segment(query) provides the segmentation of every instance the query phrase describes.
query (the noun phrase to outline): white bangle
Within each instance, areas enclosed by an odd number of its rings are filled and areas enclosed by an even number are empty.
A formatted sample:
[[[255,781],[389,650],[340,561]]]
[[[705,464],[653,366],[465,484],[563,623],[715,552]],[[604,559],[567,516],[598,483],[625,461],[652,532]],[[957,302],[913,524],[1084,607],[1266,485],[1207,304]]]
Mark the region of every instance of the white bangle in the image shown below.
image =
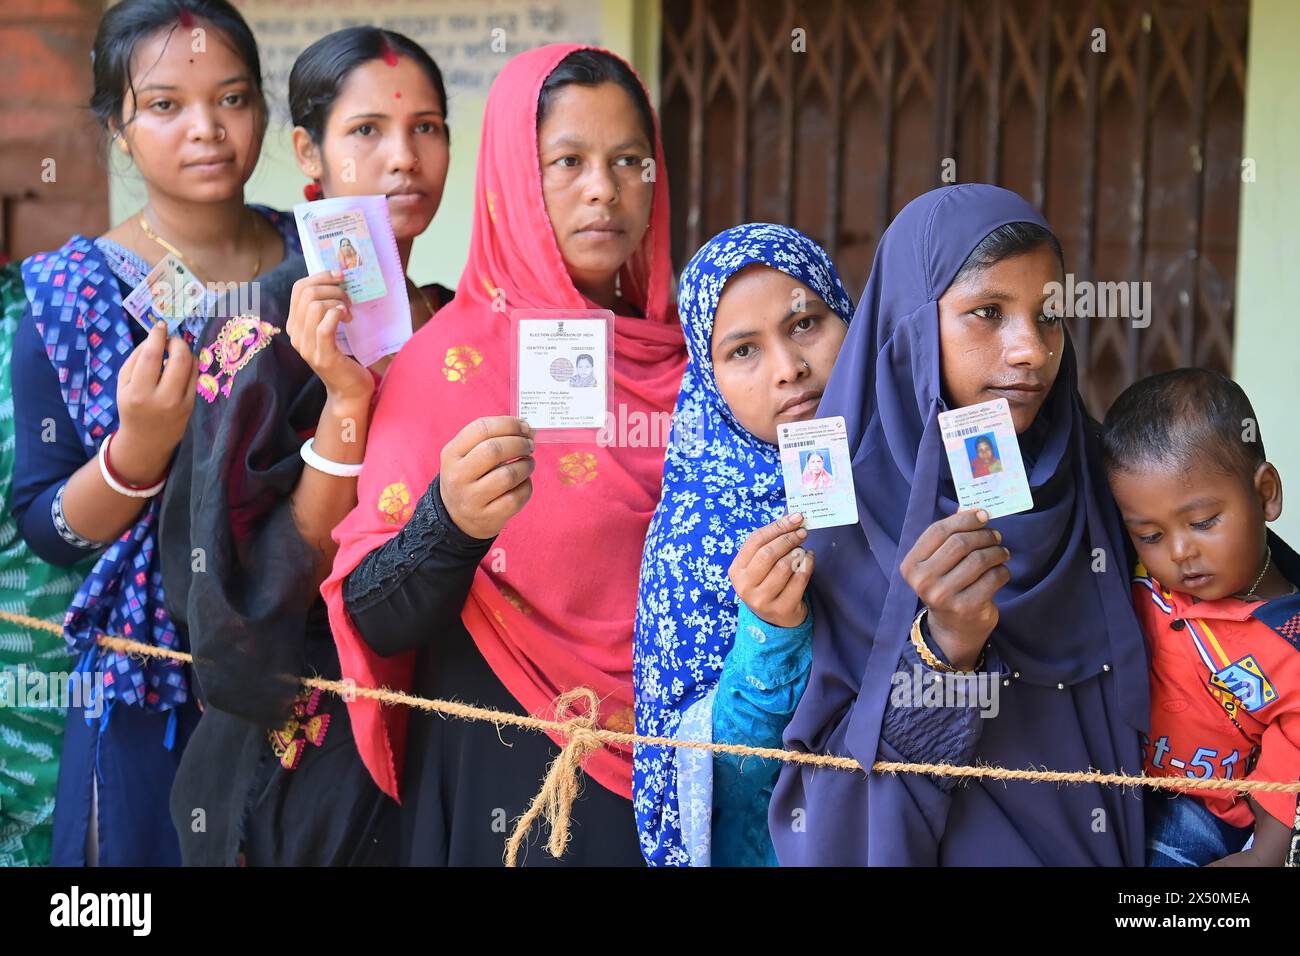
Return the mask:
[[[300,455],[307,465],[318,471],[332,476],[344,478],[354,478],[359,476],[363,469],[363,463],[353,464],[340,463],[320,456],[314,449],[314,437],[308,439],[301,447]]]
[[[152,498],[162,491],[166,482],[166,476],[154,485],[146,488],[132,488],[121,483],[111,472],[107,463],[107,458],[109,446],[116,432],[108,434],[100,446],[97,455],[100,473],[104,481],[112,490],[121,495],[132,498],[141,499]]]

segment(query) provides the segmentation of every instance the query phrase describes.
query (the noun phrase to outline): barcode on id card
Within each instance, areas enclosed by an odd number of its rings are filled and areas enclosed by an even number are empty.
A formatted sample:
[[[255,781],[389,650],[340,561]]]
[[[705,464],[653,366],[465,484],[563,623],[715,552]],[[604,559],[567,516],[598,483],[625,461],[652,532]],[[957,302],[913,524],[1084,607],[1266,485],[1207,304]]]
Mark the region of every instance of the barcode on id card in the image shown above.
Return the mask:
[[[795,442],[788,442],[783,446],[787,449],[792,449],[817,446],[818,442],[814,440],[809,441]]]
[[[972,426],[945,433],[944,436],[945,440],[960,438],[975,434],[980,430],[977,426]]]

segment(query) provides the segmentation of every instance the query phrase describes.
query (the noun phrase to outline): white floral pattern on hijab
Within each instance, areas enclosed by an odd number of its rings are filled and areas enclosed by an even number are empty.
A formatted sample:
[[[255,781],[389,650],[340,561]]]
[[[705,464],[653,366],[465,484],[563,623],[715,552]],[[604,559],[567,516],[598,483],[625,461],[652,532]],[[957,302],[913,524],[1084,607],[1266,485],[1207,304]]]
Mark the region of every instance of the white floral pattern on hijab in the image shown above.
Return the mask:
[[[811,289],[847,323],[854,306],[825,250],[799,231],[782,225],[757,223],[737,226],[720,233],[699,250],[681,274],[678,307],[688,347],[688,361],[674,415],[680,435],[688,424],[692,441],[669,444],[661,498],[649,528],[641,569],[634,646],[634,686],[638,735],[674,736],[686,711],[712,691],[734,639],[738,602],[726,570],[749,533],[785,514],[785,495],[777,448],[741,427],[718,389],[710,353],[718,301],[729,278],[744,267],[759,263],[786,273]],[[637,746],[634,752],[634,801],[643,854],[652,865],[689,865],[692,857],[684,845],[678,796],[679,750]]]

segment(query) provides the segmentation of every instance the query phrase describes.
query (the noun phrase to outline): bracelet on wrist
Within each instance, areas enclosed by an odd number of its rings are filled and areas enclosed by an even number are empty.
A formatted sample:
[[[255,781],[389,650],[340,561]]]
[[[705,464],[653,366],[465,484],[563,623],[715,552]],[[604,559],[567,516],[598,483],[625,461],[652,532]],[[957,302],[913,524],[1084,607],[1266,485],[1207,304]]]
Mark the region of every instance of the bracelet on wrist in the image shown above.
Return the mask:
[[[97,456],[101,475],[106,484],[114,491],[123,496],[142,499],[156,496],[164,488],[169,468],[156,483],[146,486],[134,485],[124,481],[111,465],[110,452],[110,445],[117,432],[108,434],[101,444]]]
[[[105,547],[106,542],[97,542],[80,535],[71,528],[66,519],[63,509],[63,500],[67,485],[66,480],[58,489],[51,502],[51,516],[54,527],[61,539],[74,547],[84,550],[93,550]]]
[[[337,462],[319,455],[314,449],[314,436],[305,441],[300,450],[300,454],[304,462],[315,470],[335,477],[350,478],[358,477],[363,469],[363,463],[351,464]]]
[[[922,620],[928,612],[929,607],[923,607],[916,616],[912,624],[910,636],[913,645],[924,664],[934,670],[946,673],[968,673],[979,671],[983,666],[987,650],[982,648],[979,657],[970,671],[964,671],[948,664],[938,658],[931,649],[927,643],[921,629]]]

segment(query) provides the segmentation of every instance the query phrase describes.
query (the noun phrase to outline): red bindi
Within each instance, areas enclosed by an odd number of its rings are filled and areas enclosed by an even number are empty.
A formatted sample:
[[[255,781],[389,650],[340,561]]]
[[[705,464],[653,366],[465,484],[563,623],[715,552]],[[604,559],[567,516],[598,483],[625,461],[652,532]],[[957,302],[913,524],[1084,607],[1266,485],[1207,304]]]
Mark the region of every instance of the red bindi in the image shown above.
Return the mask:
[[[394,94],[395,99],[400,99],[401,97],[401,92],[397,90]]]

